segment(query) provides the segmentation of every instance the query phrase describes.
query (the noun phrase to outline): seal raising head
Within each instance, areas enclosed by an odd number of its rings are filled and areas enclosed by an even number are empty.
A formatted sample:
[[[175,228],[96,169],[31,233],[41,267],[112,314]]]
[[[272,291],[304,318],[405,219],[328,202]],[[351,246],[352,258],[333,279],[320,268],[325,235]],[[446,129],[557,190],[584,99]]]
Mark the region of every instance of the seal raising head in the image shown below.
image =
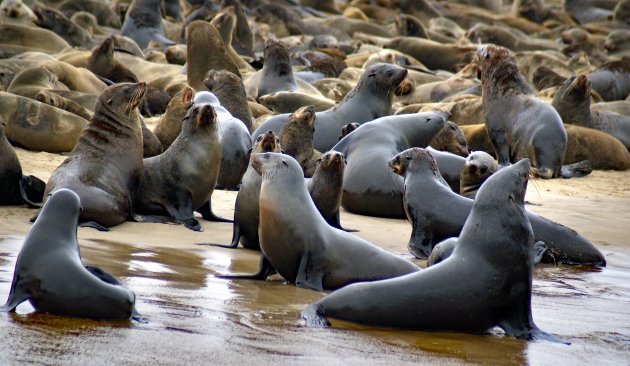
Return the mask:
[[[516,60],[509,49],[499,46],[493,44],[484,46],[478,48],[477,55],[477,61],[479,66],[480,78],[482,85],[482,95],[490,97],[499,94],[509,93],[516,94],[532,94],[531,88],[522,77],[518,69]]]

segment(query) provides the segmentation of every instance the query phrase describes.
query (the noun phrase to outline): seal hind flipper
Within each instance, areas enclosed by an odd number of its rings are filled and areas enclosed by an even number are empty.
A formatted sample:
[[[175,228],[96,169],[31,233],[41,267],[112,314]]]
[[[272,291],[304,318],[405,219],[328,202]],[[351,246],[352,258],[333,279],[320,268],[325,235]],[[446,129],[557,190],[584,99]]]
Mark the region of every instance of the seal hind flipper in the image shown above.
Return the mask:
[[[234,221],[232,220],[220,217],[213,213],[211,205],[211,198],[209,198],[207,202],[195,211],[199,212],[205,220],[209,221],[222,222],[228,222],[232,223]]]
[[[24,202],[30,207],[37,208],[41,208],[46,184],[40,179],[34,176],[30,175],[31,176],[23,176],[19,182],[21,195]]]
[[[235,218],[233,228],[233,235],[232,240],[230,244],[219,244],[215,243],[203,244],[199,244],[202,245],[206,245],[224,248],[235,249],[237,248],[241,237],[240,231],[240,227]]]
[[[106,232],[110,231],[110,229],[100,224],[95,221],[85,221],[87,222],[82,222],[78,224],[79,227],[90,228],[97,229],[95,230]]]
[[[311,260],[311,256],[310,252],[305,252],[302,256],[297,273],[295,284],[298,286],[319,291],[323,291],[323,284],[322,282],[324,273],[320,270],[314,268]]]
[[[537,328],[533,328],[527,335],[526,339],[528,340],[532,340],[539,341],[539,340],[552,342],[557,343],[561,343],[567,345],[571,345],[571,342],[566,341],[558,338]]]
[[[16,279],[17,273],[14,277],[12,285],[9,296],[6,303],[0,307],[0,312],[14,312],[18,305],[30,298],[30,294],[23,290],[19,286],[19,279]]]
[[[588,160],[584,160],[577,163],[562,166],[560,174],[563,178],[582,177],[589,175],[592,171],[592,166]]]
[[[252,274],[246,274],[224,275],[217,275],[214,277],[225,279],[247,279],[260,280],[264,281],[270,276],[276,273],[275,269],[267,259],[264,254],[261,254],[259,269],[258,273]]]
[[[318,303],[312,303],[303,310],[301,314],[301,319],[304,320],[306,326],[317,327],[326,327],[330,326],[330,322],[328,321],[321,308]]]

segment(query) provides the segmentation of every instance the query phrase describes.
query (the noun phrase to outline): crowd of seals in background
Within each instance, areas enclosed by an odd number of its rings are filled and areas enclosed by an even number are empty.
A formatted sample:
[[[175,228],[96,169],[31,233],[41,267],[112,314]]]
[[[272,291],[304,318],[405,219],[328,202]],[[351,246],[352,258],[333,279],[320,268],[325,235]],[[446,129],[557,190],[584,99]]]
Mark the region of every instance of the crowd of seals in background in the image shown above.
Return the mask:
[[[105,231],[125,221],[179,223],[194,231],[203,231],[197,212],[207,221],[233,221],[213,214],[211,199],[215,189],[237,190],[232,243],[210,243],[231,248],[243,247],[261,251],[260,269],[256,274],[220,276],[263,280],[275,273],[296,285],[320,291],[341,289],[303,311],[306,325],[327,325],[326,316],[373,324],[419,329],[482,332],[499,325],[510,337],[558,340],[538,329],[531,317],[532,266],[540,262],[605,266],[605,258],[591,242],[573,230],[536,215],[524,208],[524,195],[530,177],[583,179],[594,169],[628,170],[630,159],[630,0],[513,0],[438,1],[434,0],[277,1],[255,0],[111,0],[3,0],[0,11],[0,204],[40,207],[17,263],[6,312],[28,299],[38,311],[101,319],[140,318],[134,308],[135,296],[101,268],[79,266],[76,224]],[[430,259],[425,270],[344,230],[339,215],[340,207],[357,214],[408,219],[413,228],[408,249],[418,259]],[[12,145],[31,150],[69,154],[46,183],[23,173]],[[48,262],[54,260],[67,274],[53,276]],[[479,275],[478,266],[492,263],[491,275]],[[410,303],[421,311],[402,317]],[[58,278],[71,279],[77,286],[61,286]]]

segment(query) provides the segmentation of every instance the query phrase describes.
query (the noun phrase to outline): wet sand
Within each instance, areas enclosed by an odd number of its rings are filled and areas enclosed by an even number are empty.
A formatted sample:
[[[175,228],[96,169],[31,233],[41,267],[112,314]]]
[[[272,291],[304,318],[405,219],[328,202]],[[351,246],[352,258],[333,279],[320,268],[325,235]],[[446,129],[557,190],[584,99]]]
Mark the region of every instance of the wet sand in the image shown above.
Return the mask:
[[[547,181],[537,180],[530,183],[527,198],[531,210],[574,229],[595,243],[608,259],[607,268],[542,265],[537,267],[534,280],[533,317],[539,328],[571,342],[571,346],[546,342],[526,342],[504,337],[499,329],[488,335],[407,331],[367,327],[333,320],[333,328],[322,329],[301,327],[298,316],[302,308],[326,294],[298,288],[275,277],[267,282],[215,279],[214,274],[233,272],[255,272],[259,253],[244,249],[232,250],[206,246],[199,243],[230,243],[231,224],[201,221],[205,232],[196,233],[177,225],[125,223],[106,233],[80,227],[79,240],[84,263],[99,266],[118,277],[121,282],[136,293],[138,310],[149,322],[100,322],[36,314],[28,303],[21,305],[15,314],[0,313],[0,365],[20,363],[53,364],[217,364],[391,364],[580,364],[591,363],[618,365],[627,363],[630,348],[630,172],[596,172],[585,178]],[[0,207],[0,303],[7,298],[17,254],[30,227],[28,220],[36,211],[22,207]],[[406,221],[365,217],[342,212],[342,225],[360,231],[356,234],[406,258],[412,259],[405,247],[412,229]],[[33,174],[45,180],[65,157],[56,154],[38,153],[17,149],[25,174]],[[216,191],[213,197],[215,212],[225,217],[232,217],[236,192]]]

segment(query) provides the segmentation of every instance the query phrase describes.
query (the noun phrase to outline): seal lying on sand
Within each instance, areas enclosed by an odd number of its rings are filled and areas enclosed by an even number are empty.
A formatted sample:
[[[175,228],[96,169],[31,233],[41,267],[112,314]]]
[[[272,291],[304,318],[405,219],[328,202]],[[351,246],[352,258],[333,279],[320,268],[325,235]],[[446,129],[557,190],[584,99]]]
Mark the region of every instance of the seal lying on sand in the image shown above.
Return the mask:
[[[77,144],[69,156],[52,174],[47,184],[45,194],[52,193],[62,188],[69,188],[80,196],[83,209],[79,218],[81,222],[101,230],[124,222],[132,213],[132,203],[133,193],[138,186],[142,167],[143,150],[141,124],[137,107],[142,100],[147,89],[146,83],[129,84],[121,83],[109,87],[100,96],[93,116],[81,135]]]
[[[474,199],[479,189],[486,180],[493,174],[500,169],[500,165],[498,165],[492,156],[485,152],[481,151],[474,151],[466,158],[466,162],[460,174],[460,188],[459,193],[464,197]]]
[[[533,239],[531,226],[525,214],[524,199],[529,173],[529,161],[525,159],[496,173],[479,192],[478,198],[461,234],[459,244],[450,258],[441,263],[420,272],[389,280],[355,284],[334,292],[318,302],[308,306],[301,315],[308,325],[328,325],[327,317],[382,326],[411,329],[456,331],[478,333],[485,332],[498,325],[511,337],[532,340],[536,339],[557,340],[552,336],[542,331],[534,323],[531,312],[533,261],[532,255]],[[415,159],[417,154],[429,154],[421,149],[414,149],[410,158]]]
[[[263,178],[260,195],[260,215],[259,232],[262,255],[260,271],[256,274],[247,276],[218,276],[222,278],[247,278],[264,280],[275,270],[288,281],[299,286],[321,291],[327,289],[336,289],[354,282],[375,280],[396,277],[421,270],[416,265],[398,256],[388,252],[360,238],[330,226],[317,210],[305,186],[302,171],[298,163],[289,156],[276,153],[252,154],[252,166]]]
[[[442,178],[432,156],[428,154],[413,155],[413,150],[407,150],[390,159],[389,164],[394,172],[404,177],[405,190],[404,195],[405,209],[412,226],[412,233],[407,247],[417,258],[427,258],[435,245],[446,238],[459,235],[475,202],[452,192]],[[547,245],[548,249],[542,259],[543,262],[570,264],[583,264],[605,266],[606,261],[603,255],[593,244],[573,230],[548,220],[530,211],[525,210],[533,229],[535,241],[542,241]]]
[[[391,114],[391,106],[395,88],[405,79],[408,71],[390,64],[377,63],[366,69],[354,89],[348,93],[338,105],[326,111],[316,113],[314,140],[314,148],[320,151],[328,151],[337,143],[340,131],[346,124],[351,122],[362,123],[371,121],[377,118]],[[252,135],[257,136],[269,130],[279,133],[282,127],[288,120],[290,114],[282,114],[271,118],[257,128]]]
[[[112,276],[97,267],[84,267],[81,261],[77,236],[77,224],[81,208],[80,197],[69,189],[59,189],[50,196],[26,238],[17,260],[9,297],[6,304],[0,307],[0,311],[14,311],[19,304],[28,300],[37,311],[60,315],[99,319],[117,320],[128,319],[134,315],[135,296],[133,292],[125,288]]]

